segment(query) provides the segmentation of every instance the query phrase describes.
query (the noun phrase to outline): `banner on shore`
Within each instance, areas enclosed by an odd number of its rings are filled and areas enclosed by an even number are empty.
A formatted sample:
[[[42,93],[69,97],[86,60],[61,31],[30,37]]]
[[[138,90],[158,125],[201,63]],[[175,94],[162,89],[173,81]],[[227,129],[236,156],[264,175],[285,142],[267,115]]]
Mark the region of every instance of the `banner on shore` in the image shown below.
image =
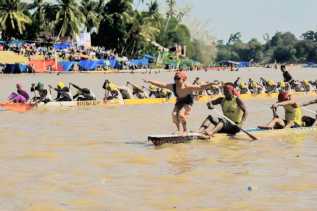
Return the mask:
[[[77,37],[76,42],[78,46],[81,46],[85,48],[90,48],[91,46],[91,34],[87,32],[83,32],[85,33],[79,33],[81,34]]]

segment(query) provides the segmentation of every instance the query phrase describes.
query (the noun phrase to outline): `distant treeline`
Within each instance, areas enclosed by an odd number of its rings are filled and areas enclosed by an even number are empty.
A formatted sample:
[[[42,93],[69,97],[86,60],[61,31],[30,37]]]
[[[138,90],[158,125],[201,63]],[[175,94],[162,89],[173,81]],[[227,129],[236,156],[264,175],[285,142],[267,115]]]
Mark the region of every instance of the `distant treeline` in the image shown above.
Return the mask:
[[[302,34],[301,38],[299,39],[293,34],[289,32],[284,33],[280,32],[276,33],[272,38],[267,35],[264,36],[265,42],[264,44],[260,43],[257,39],[252,39],[248,42],[241,41],[241,33],[236,33],[231,35],[227,43],[220,41],[217,42],[217,53],[216,62],[225,60],[242,61],[252,61],[256,63],[264,64],[277,62],[278,63],[298,63],[317,62],[317,32],[313,31],[309,31]]]

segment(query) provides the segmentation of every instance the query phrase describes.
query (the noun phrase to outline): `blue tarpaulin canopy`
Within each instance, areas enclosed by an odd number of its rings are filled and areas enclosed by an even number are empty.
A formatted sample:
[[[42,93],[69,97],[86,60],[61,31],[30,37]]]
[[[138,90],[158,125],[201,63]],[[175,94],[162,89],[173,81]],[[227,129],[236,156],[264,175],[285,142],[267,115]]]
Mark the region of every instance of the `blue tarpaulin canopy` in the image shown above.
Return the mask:
[[[19,64],[19,69],[21,73],[27,73],[29,69],[28,66],[29,65],[23,64]]]
[[[2,71],[5,73],[27,73],[29,69],[28,66],[29,65],[24,64],[20,64],[16,63],[18,64],[6,64],[5,69]]]
[[[105,62],[104,60],[83,60],[79,62],[80,69],[84,71],[89,71],[96,70],[96,69],[104,66]]]
[[[7,44],[11,47],[21,47],[25,42],[21,40],[13,40],[11,41]]]
[[[88,71],[95,70],[97,67],[97,63],[95,61],[87,60],[83,60],[79,62],[80,69],[84,71]]]
[[[62,43],[58,43],[54,44],[53,48],[54,46],[54,49],[61,50],[67,49],[71,47],[71,44],[66,42]]]
[[[109,60],[105,60],[105,64],[104,65],[108,67],[112,66],[111,65],[110,61]]]
[[[59,64],[59,65],[62,67],[63,71],[69,72],[67,71],[71,71],[74,64],[76,64],[76,62],[68,61],[60,61]]]
[[[117,60],[115,59],[109,59],[110,66],[113,68],[115,68],[119,66],[119,64]]]
[[[241,68],[250,67],[250,65],[251,67],[250,62],[242,61],[240,61],[238,66]]]
[[[128,65],[143,66],[148,66],[149,64],[149,59],[147,58],[143,58],[141,59],[132,59],[128,61]]]

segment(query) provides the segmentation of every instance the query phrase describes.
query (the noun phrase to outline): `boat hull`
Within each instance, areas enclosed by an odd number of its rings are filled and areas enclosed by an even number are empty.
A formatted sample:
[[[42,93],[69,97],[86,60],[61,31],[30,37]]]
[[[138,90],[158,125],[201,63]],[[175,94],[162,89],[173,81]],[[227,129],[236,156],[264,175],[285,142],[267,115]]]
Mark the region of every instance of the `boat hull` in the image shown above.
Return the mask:
[[[109,106],[132,105],[142,105],[165,104],[174,104],[176,101],[175,97],[170,99],[164,98],[147,98],[145,99],[138,99],[118,100],[102,101],[104,100],[86,101],[78,101],[62,102],[58,102],[40,103],[34,106],[31,104],[24,104],[4,103],[0,103],[0,108],[5,109],[10,108],[6,110],[13,110],[19,107],[23,107],[20,109],[27,108],[24,110],[28,110],[31,108],[63,108],[82,107],[105,106]],[[268,99],[277,98],[278,94],[277,93],[269,94],[263,93],[258,95],[250,94],[243,94],[239,97],[244,100],[255,100]],[[200,96],[195,98],[196,102],[201,103],[205,103],[213,99],[220,97],[222,95],[216,95],[214,96]],[[298,96],[317,96],[317,92],[306,92],[308,93],[300,92],[295,92],[291,95]]]
[[[176,102],[176,98],[169,98],[171,99],[163,98],[148,98],[144,99],[136,99],[118,100],[102,101],[104,100],[88,101],[81,101],[75,102],[77,101],[69,102],[52,102],[45,104],[41,104],[40,107],[80,107],[101,106],[105,106],[128,105],[140,105],[163,104],[173,104]],[[262,94],[255,95],[251,94],[245,94],[241,95],[241,99],[246,100],[250,100],[254,99],[255,100],[277,98],[279,94],[275,93],[271,94],[262,93]],[[215,96],[200,96],[195,98],[196,102],[203,103],[207,102],[211,100],[219,97],[223,95],[217,95]],[[295,92],[291,95],[298,96],[317,96],[317,92],[310,92],[306,93],[302,92]]]
[[[193,141],[207,140],[206,139],[206,138],[198,133],[192,133],[183,136],[179,135],[154,135],[148,136],[148,141],[153,143],[153,145],[158,146],[160,146],[166,144],[174,144],[189,143]],[[290,135],[299,134],[313,132],[317,131],[317,127],[304,127],[300,128],[292,128],[277,130],[266,130],[255,128],[246,130],[250,133],[256,136],[262,136],[279,135],[286,134],[284,135],[292,134]],[[209,139],[209,141],[220,140],[228,140],[228,139],[233,137],[226,134],[217,134],[211,139]],[[235,136],[238,137],[236,138],[241,137],[248,138],[242,133],[240,133]]]

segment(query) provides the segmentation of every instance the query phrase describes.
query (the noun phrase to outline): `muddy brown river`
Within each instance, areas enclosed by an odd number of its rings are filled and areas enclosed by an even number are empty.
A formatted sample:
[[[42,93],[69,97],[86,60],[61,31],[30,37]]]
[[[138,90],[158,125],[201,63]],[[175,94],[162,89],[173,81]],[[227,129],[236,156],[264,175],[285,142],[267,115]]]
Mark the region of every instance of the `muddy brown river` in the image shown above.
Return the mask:
[[[128,210],[148,211],[155,210],[278,210],[317,210],[317,133],[313,132],[263,136],[259,141],[251,142],[245,139],[228,139],[218,142],[197,142],[190,144],[167,145],[157,148],[146,141],[149,134],[163,134],[175,132],[170,117],[173,105],[155,105],[124,106],[108,108],[102,107],[50,110],[34,110],[26,113],[0,112],[0,210],[8,211],[23,210],[31,211],[60,210],[84,211],[89,210],[105,211]],[[172,72],[158,74],[88,74],[66,75],[47,74],[41,75],[0,75],[0,99],[5,100],[10,91],[14,90],[15,83],[19,82],[24,86],[28,86],[33,82],[41,80],[48,84],[56,85],[59,81],[72,82],[92,89],[100,99],[102,95],[102,83],[106,78],[121,84],[129,81],[141,84],[143,78],[159,80],[167,82],[173,78]],[[250,77],[256,78],[263,77],[281,80],[281,75],[279,71],[264,69],[256,69],[237,72],[195,72],[190,74],[191,81],[198,76],[206,80],[234,80],[238,75],[246,80]],[[272,114],[269,107],[276,99],[246,101],[249,115],[246,127],[254,127],[270,120]],[[196,130],[209,112],[205,104],[195,104],[189,124],[190,130]],[[317,69],[295,69],[290,72],[298,79],[317,79]],[[302,97],[297,99],[302,102],[311,100],[311,97]],[[317,110],[317,106],[311,106],[310,109]]]

